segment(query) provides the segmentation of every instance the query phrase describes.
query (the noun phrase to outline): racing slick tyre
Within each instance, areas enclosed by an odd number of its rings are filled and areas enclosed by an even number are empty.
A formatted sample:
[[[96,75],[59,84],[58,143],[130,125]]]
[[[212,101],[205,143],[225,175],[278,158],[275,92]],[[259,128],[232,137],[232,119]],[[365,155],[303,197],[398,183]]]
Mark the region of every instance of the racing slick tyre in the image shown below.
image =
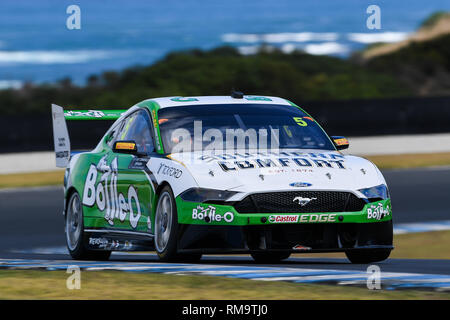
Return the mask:
[[[192,262],[197,261],[201,258],[201,254],[181,254],[177,252],[178,224],[177,210],[173,192],[169,186],[165,186],[160,193],[155,215],[155,248],[160,260],[165,261],[187,261]]]
[[[361,251],[346,251],[345,253],[348,259],[354,264],[366,264],[374,262],[377,262],[385,260],[389,257],[391,250],[389,249],[377,249],[367,250],[368,249]]]
[[[87,249],[87,246],[85,242],[86,236],[85,238],[83,219],[83,211],[79,195],[77,192],[73,192],[69,199],[65,217],[65,229],[67,248],[72,258],[76,260],[108,260],[112,251],[91,250]]]
[[[260,263],[276,263],[288,258],[292,254],[288,252],[252,252],[251,255],[255,262]]]

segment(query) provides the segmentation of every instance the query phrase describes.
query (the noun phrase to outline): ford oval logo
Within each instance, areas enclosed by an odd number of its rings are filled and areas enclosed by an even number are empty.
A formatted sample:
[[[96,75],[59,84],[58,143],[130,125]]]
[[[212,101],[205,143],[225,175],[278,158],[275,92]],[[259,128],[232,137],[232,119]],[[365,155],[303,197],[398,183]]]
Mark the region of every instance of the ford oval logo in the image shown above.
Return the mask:
[[[312,186],[312,184],[304,182],[293,182],[295,183],[291,183],[290,186],[293,187],[308,187]]]

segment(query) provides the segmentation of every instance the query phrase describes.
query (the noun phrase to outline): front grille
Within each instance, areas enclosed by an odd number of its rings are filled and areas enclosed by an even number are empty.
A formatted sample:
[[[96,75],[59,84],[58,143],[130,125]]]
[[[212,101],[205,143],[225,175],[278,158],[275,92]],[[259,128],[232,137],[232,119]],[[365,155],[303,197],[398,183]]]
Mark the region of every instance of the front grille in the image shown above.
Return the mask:
[[[349,212],[362,210],[366,203],[363,199],[356,197],[353,193],[347,192],[317,191],[295,191],[291,192],[282,192],[260,193],[249,195],[242,200],[233,204],[236,211],[240,213],[306,213],[329,212]],[[303,206],[299,204],[300,198],[317,198],[307,203]],[[293,200],[299,198],[295,201]]]

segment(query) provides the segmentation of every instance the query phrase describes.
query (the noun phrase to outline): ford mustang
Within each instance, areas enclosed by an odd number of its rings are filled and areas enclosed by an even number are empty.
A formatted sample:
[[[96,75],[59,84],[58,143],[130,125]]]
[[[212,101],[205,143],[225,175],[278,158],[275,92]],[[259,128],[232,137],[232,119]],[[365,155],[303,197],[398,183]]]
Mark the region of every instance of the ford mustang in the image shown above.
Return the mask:
[[[126,110],[65,110],[60,106],[52,105],[56,166],[66,168],[64,182],[64,216],[67,247],[73,259],[108,259],[112,251],[155,251],[162,261],[196,261],[206,254],[247,253],[257,262],[278,262],[295,253],[344,252],[352,263],[367,263],[385,260],[393,248],[392,213],[389,193],[385,180],[377,167],[364,158],[343,154],[340,150],[348,148],[350,142],[344,137],[330,137],[310,114],[288,100],[275,97],[245,95],[235,91],[231,96],[171,97],[145,100]],[[93,150],[72,152],[66,120],[106,120],[115,120]]]

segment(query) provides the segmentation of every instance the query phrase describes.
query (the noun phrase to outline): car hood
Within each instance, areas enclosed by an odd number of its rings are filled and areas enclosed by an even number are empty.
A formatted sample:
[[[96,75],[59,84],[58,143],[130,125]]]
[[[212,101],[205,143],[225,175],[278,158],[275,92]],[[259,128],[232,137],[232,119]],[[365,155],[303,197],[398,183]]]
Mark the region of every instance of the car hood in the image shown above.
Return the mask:
[[[284,149],[279,152],[242,152],[236,151],[232,153],[215,153],[195,152],[169,155],[171,159],[183,165],[192,176],[200,187],[205,188],[250,192],[297,190],[305,189],[312,190],[340,190],[353,191],[385,183],[384,178],[374,164],[364,158],[348,155],[335,151]]]

